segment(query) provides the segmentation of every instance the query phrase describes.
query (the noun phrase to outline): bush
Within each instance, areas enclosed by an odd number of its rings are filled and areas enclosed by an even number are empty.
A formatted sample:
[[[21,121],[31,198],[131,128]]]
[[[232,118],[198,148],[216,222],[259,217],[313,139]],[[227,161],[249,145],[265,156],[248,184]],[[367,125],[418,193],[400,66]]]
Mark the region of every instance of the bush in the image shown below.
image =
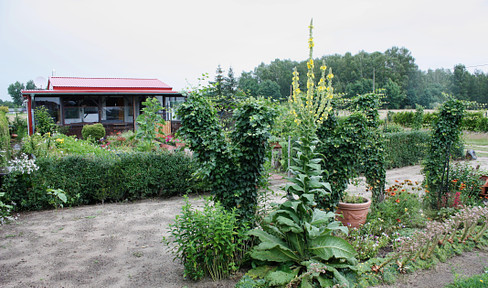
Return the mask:
[[[6,106],[0,106],[0,112],[6,113],[5,114],[9,112],[9,108]]]
[[[7,163],[7,161],[10,157],[10,136],[9,131],[8,120],[5,113],[0,111],[0,156],[1,154],[0,163],[0,167],[5,167]]]
[[[16,114],[15,118],[10,122],[10,130],[11,134],[17,134],[17,140],[19,140],[23,139],[23,137],[27,135],[27,120],[19,116],[19,114]]]
[[[218,202],[212,207],[210,199],[207,199],[202,212],[193,208],[185,196],[186,203],[182,208],[182,214],[177,216],[174,224],[170,225],[169,231],[173,239],[170,241],[175,244],[173,251],[177,259],[182,260],[184,267],[184,276],[195,281],[200,279],[207,275],[211,276],[214,281],[225,278],[238,269],[240,260],[245,251],[243,250],[247,229],[238,223],[236,210],[229,211],[223,208]]]
[[[56,128],[54,121],[46,107],[42,106],[40,106],[36,108],[35,109],[34,115],[36,132],[41,133],[39,134],[43,135],[47,133],[54,133]]]
[[[93,140],[98,140],[104,137],[105,137],[106,133],[105,129],[101,123],[95,123],[97,124],[87,125],[83,126],[82,131],[82,137],[87,140],[90,138],[95,139]]]
[[[404,111],[400,112],[394,113],[392,119],[394,123],[407,127],[412,127],[414,121],[415,115],[415,113],[413,112],[407,111]]]
[[[426,155],[428,147],[427,145],[430,138],[429,133],[425,131],[404,131],[406,132],[390,133],[386,133],[385,136],[386,146],[385,144],[386,164],[387,169],[407,166],[419,164],[419,163]]]
[[[73,200],[67,204],[71,206],[109,201],[136,200],[151,197],[168,197],[188,192],[195,191],[200,183],[190,182],[191,174],[196,170],[191,159],[182,153],[129,153],[117,155],[111,153],[103,155],[73,155],[62,157],[52,155],[37,158],[36,163],[40,169],[27,176],[16,173],[7,175],[2,186],[2,191],[6,192],[6,199],[17,203],[16,210],[39,210],[51,207],[46,196],[46,189],[51,188],[64,190],[68,198]]]

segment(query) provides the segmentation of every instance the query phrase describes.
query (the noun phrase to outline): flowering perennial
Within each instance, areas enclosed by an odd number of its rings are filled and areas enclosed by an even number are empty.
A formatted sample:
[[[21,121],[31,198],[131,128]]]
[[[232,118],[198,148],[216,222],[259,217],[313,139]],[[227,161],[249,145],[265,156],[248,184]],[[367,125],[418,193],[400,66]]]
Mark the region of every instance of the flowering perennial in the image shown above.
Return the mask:
[[[23,154],[20,158],[17,158],[12,160],[8,162],[9,166],[9,171],[12,172],[17,172],[21,174],[30,174],[33,172],[38,170],[39,168],[35,163],[35,159],[29,159],[27,155]]]

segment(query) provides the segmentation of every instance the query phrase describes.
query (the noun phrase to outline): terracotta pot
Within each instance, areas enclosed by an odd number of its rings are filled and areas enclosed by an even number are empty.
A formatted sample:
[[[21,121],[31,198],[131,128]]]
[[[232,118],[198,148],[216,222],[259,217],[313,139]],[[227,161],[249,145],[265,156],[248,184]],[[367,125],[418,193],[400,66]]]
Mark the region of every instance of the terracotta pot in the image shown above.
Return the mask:
[[[336,214],[338,215],[342,214],[344,216],[337,216],[336,219],[342,222],[344,226],[349,226],[355,228],[359,227],[361,225],[365,224],[367,215],[371,204],[371,199],[365,198],[368,202],[360,203],[349,203],[339,202],[338,209],[337,207]]]

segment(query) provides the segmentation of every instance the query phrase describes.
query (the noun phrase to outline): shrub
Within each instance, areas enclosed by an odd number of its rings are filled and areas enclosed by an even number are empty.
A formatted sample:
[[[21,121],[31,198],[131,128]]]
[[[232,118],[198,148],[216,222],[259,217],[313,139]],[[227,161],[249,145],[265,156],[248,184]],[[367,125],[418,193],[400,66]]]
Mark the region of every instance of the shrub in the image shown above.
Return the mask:
[[[19,140],[23,139],[24,136],[27,135],[27,120],[19,116],[19,114],[16,114],[14,119],[11,121],[10,126],[11,134],[17,134],[17,140]]]
[[[94,140],[98,140],[104,137],[105,137],[106,133],[105,129],[101,123],[95,123],[97,124],[87,125],[83,126],[82,131],[82,137],[87,140],[91,138]]]
[[[215,281],[225,278],[238,269],[240,262],[245,251],[244,247],[246,227],[239,225],[237,218],[237,214],[235,209],[230,211],[225,209],[217,202],[212,207],[210,199],[206,200],[203,211],[193,209],[186,196],[185,199],[186,204],[182,207],[182,214],[176,216],[175,223],[170,225],[169,231],[173,239],[170,241],[176,245],[172,251],[176,259],[180,259],[183,263],[184,267],[184,276],[192,280],[198,280],[208,275]]]
[[[0,163],[0,167],[2,167],[6,166],[7,162],[7,161],[10,157],[10,138],[8,122],[7,118],[4,112],[0,112],[0,156],[1,154]]]
[[[456,193],[459,192],[458,199],[459,204],[465,204],[476,205],[481,203],[483,199],[479,199],[480,187],[485,183],[479,178],[482,176],[488,174],[488,172],[486,171],[476,169],[471,166],[466,162],[462,162],[451,165],[449,176],[450,184],[450,191],[454,198],[456,197]],[[453,201],[456,199],[452,199]]]
[[[27,176],[13,173],[7,175],[1,189],[6,192],[6,198],[19,204],[15,209],[22,210],[39,210],[51,207],[45,189],[62,189],[68,198],[73,200],[66,203],[71,206],[75,205],[97,203],[107,201],[135,200],[151,197],[168,197],[196,190],[199,183],[190,181],[191,175],[195,170],[192,160],[182,153],[125,153],[117,155],[111,153],[103,155],[71,155],[62,157],[54,155],[39,157],[35,160],[40,169]]]
[[[419,164],[419,162],[423,160],[427,152],[429,137],[429,133],[425,131],[403,131],[405,132],[391,133],[385,133],[385,147],[386,165],[387,169]]]
[[[5,114],[9,112],[9,108],[6,106],[0,106],[0,112],[6,113]]]
[[[406,111],[402,111],[400,112],[394,113],[392,119],[394,123],[407,127],[411,127],[414,121],[415,115],[415,113],[414,112]]]
[[[39,134],[43,135],[47,133],[54,133],[56,128],[54,121],[46,107],[42,106],[38,106],[40,107],[35,108],[34,115],[36,132],[41,133]]]
[[[434,124],[431,138],[429,141],[429,151],[424,163],[425,184],[428,185],[432,193],[430,199],[432,207],[438,209],[441,207],[441,200],[448,192],[447,188],[449,179],[445,176],[449,174],[449,160],[452,155],[462,147],[461,138],[461,126],[463,117],[465,113],[465,104],[459,100],[451,99],[444,103],[439,112],[439,115]]]

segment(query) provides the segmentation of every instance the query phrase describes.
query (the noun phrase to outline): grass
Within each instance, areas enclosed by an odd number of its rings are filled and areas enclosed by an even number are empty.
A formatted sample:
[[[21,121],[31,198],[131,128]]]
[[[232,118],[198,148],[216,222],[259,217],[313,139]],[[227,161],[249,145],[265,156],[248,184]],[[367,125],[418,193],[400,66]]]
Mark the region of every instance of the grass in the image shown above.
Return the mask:
[[[484,274],[476,275],[471,277],[457,280],[453,283],[444,286],[444,288],[468,288],[487,287],[488,285],[488,274]]]

